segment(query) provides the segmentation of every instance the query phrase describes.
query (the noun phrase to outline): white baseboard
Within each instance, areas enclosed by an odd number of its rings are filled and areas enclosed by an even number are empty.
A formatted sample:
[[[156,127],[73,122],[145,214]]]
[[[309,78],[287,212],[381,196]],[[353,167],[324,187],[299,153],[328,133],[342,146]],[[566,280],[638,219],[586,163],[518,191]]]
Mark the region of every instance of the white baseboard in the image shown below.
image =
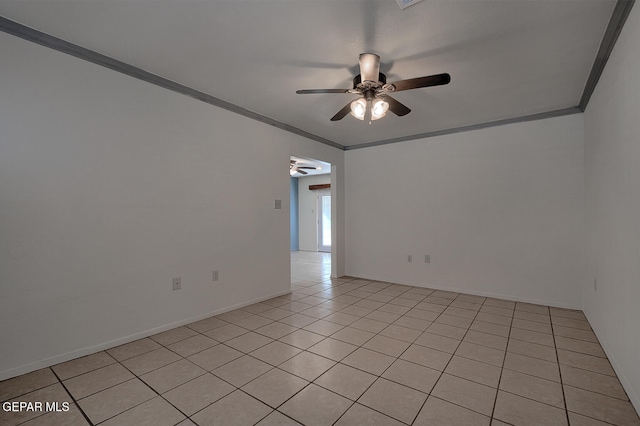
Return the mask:
[[[287,294],[291,293],[291,289],[266,296],[243,302],[230,306],[218,309],[209,313],[187,318],[182,320],[167,324],[113,340],[88,347],[82,348],[27,364],[6,370],[0,371],[0,381],[4,380],[37,370],[91,354],[118,346],[165,331],[220,314],[247,306]]]
[[[581,305],[577,304],[560,303],[556,301],[552,301],[540,299],[521,297],[508,294],[471,290],[459,287],[439,286],[427,285],[423,283],[369,276],[365,275],[358,275],[357,278],[378,281],[408,285],[424,288],[428,288],[436,290],[450,291],[467,294],[521,302],[526,303],[536,304],[561,308],[578,310],[582,309]]]

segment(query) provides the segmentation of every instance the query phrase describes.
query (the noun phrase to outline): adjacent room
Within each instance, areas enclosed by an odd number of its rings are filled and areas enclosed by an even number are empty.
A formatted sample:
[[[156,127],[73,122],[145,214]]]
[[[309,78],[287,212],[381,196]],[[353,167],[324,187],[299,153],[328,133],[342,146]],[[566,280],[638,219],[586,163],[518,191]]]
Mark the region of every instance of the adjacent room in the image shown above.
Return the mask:
[[[481,0],[213,1],[0,0],[0,421],[4,425],[489,425],[639,425],[640,393],[640,261],[640,120],[640,12],[632,0]]]

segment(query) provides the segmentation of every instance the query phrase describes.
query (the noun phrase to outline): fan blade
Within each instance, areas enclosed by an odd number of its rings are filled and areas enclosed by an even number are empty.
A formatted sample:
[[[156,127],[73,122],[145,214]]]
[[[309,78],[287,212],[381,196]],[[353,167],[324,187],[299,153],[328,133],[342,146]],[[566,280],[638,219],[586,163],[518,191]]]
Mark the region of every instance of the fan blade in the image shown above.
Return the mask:
[[[419,88],[442,85],[447,85],[450,81],[450,75],[446,73],[410,79],[389,83],[395,87],[395,92]]]
[[[303,175],[307,175],[308,173],[299,169],[297,169],[297,172],[303,174]]]
[[[300,169],[305,169],[316,170],[316,167],[300,166],[297,167],[298,171]]]
[[[380,57],[377,55],[369,53],[364,53],[359,55],[359,61],[361,80],[362,82],[369,81],[377,82],[379,77]]]
[[[311,89],[307,90],[297,90],[296,93],[299,94],[315,94],[336,93],[350,93],[350,89]]]
[[[392,96],[384,95],[379,97],[383,98],[389,105],[389,110],[398,116],[402,116],[406,115],[412,111],[403,104],[391,97]]]
[[[338,121],[342,119],[348,114],[350,113],[351,109],[351,102],[350,102],[329,120],[331,121]]]

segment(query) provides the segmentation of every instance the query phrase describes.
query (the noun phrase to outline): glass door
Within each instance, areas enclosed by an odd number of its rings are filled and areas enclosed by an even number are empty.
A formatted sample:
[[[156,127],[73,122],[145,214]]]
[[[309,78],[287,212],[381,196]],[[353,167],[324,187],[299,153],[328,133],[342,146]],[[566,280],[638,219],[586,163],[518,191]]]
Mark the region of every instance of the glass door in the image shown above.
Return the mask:
[[[323,252],[331,252],[331,195],[330,190],[322,190],[318,192],[318,206],[317,210],[318,214],[318,251]]]

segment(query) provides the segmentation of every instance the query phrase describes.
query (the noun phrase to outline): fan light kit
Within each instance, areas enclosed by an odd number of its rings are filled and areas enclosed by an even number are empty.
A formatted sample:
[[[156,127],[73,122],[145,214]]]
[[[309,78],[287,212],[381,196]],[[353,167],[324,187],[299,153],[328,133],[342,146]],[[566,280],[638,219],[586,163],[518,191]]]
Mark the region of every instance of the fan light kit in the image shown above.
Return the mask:
[[[391,83],[386,83],[386,76],[379,72],[380,64],[380,56],[370,53],[362,53],[359,58],[360,73],[353,78],[353,89],[322,89],[300,90],[296,91],[297,94],[316,94],[333,93],[356,94],[361,96],[352,101],[331,118],[331,121],[339,121],[349,113],[358,120],[371,122],[384,117],[389,110],[397,116],[407,115],[411,110],[407,107],[390,96],[388,93],[440,85],[447,85],[450,81],[450,75],[446,73],[398,81]]]

